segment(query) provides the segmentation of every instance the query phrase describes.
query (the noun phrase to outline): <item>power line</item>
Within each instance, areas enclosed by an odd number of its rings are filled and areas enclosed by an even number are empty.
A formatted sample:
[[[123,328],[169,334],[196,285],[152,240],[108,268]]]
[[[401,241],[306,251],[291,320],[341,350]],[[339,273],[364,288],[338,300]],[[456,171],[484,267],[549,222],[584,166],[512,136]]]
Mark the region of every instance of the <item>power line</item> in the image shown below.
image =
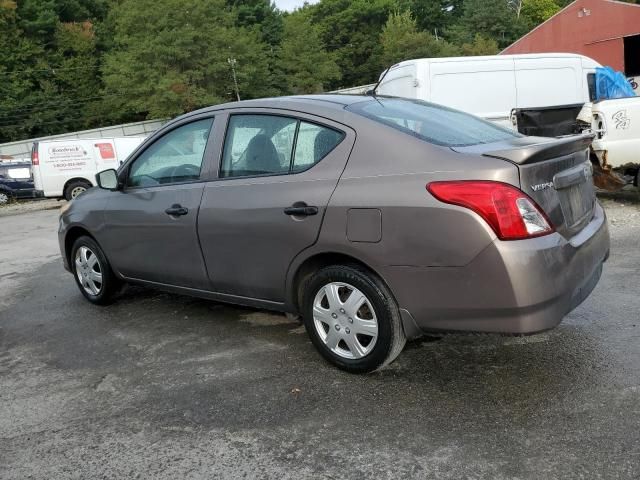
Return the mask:
[[[106,117],[103,115],[94,115],[85,117],[81,115],[78,116],[68,117],[64,119],[54,121],[46,122],[35,123],[30,126],[24,125],[24,123],[20,123],[7,125],[0,125],[0,130],[14,128],[16,127],[31,128],[39,127],[44,125],[61,124],[67,122],[81,120],[95,120]]]
[[[56,71],[82,70],[88,70],[102,67],[100,65],[86,66],[72,67],[51,67],[43,69],[36,69],[17,71],[0,72],[0,75],[4,75],[8,76],[12,75],[27,74],[42,72],[56,73]]]
[[[3,120],[23,118],[41,111],[59,111],[68,107],[71,106],[88,103],[94,100],[98,100],[116,97],[121,97],[129,95],[128,93],[113,93],[111,94],[107,94],[88,97],[83,97],[76,99],[60,99],[57,101],[48,103],[44,102],[37,106],[26,108],[6,109],[11,111],[11,114],[0,115],[0,122]],[[69,102],[68,100],[74,100]]]

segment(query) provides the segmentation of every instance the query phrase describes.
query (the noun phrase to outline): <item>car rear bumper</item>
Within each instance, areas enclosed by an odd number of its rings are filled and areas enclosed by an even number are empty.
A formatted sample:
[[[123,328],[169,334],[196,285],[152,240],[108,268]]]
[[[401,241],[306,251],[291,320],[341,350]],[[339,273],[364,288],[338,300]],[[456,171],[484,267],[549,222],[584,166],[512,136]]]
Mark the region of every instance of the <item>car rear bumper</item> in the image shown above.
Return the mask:
[[[580,304],[592,291],[600,278],[602,267],[609,255],[609,234],[604,210],[597,204],[594,218],[581,232],[568,241],[557,233],[533,239],[507,242],[496,240],[467,265],[462,267],[391,267],[385,270],[385,278],[394,293],[403,312],[405,324],[415,322],[415,331],[463,331],[520,334],[534,333],[558,326],[564,316]]]

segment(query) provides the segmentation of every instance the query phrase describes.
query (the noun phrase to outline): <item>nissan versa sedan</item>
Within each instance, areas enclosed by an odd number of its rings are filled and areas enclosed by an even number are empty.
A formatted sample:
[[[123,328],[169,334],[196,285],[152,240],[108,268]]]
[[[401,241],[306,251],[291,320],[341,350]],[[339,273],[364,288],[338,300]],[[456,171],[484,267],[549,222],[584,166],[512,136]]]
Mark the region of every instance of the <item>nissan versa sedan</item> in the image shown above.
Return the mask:
[[[604,211],[595,198],[589,154],[590,135],[555,139],[526,137],[458,111],[425,102],[380,96],[319,95],[245,101],[202,109],[177,118],[146,139],[118,170],[106,170],[97,175],[98,185],[71,202],[60,217],[59,240],[64,262],[86,299],[97,304],[109,304],[123,283],[134,283],[215,300],[301,315],[313,344],[329,362],[351,372],[369,372],[390,363],[401,351],[407,340],[429,332],[460,331],[526,334],[553,328],[594,289],[609,253],[609,235]]]

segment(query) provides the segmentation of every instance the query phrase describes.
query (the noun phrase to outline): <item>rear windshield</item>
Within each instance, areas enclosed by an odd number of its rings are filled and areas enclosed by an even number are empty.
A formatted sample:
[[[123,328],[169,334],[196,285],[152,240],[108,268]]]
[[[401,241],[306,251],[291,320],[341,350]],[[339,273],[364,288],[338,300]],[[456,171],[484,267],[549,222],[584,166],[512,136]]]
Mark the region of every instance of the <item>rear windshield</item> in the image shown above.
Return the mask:
[[[467,146],[500,141],[522,136],[517,133],[466,113],[439,105],[417,100],[377,97],[369,101],[360,102],[347,106],[348,110],[412,135],[433,144],[450,147]]]

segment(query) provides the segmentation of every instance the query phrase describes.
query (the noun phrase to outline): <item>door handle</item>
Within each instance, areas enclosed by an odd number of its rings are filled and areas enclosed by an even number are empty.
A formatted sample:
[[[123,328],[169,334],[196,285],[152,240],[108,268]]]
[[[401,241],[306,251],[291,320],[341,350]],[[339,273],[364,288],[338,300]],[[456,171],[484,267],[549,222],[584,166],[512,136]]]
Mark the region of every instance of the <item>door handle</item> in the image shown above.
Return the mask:
[[[294,204],[294,206],[291,206],[284,209],[284,214],[292,216],[310,216],[318,214],[318,207],[314,206],[308,206],[303,203],[299,204]]]
[[[189,210],[185,207],[183,207],[179,204],[175,204],[171,206],[172,207],[166,209],[165,212],[167,215],[174,216],[180,216],[187,215]]]

